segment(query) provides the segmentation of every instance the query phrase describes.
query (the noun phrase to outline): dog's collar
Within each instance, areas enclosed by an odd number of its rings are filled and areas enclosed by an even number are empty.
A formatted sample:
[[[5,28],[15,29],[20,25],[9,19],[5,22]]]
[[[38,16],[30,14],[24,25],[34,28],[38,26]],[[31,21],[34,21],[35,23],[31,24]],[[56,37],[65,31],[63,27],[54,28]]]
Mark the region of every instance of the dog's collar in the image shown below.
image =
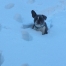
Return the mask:
[[[40,26],[42,27],[38,27],[35,25],[36,28],[41,28],[45,26],[44,22],[43,25]]]

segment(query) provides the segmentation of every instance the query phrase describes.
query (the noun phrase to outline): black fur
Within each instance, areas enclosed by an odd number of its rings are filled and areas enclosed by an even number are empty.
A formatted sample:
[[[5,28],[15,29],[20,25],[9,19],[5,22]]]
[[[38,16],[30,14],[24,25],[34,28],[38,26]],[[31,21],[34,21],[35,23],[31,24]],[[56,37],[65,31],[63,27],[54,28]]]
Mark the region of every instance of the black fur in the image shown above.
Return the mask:
[[[42,35],[45,34],[49,33],[48,32],[48,28],[47,25],[45,21],[45,20],[48,18],[44,15],[37,14],[33,9],[31,12],[32,16],[34,19],[34,24],[32,28],[36,27],[34,28],[39,29],[41,28],[43,31],[42,30]],[[44,29],[44,27],[45,27],[45,28]]]

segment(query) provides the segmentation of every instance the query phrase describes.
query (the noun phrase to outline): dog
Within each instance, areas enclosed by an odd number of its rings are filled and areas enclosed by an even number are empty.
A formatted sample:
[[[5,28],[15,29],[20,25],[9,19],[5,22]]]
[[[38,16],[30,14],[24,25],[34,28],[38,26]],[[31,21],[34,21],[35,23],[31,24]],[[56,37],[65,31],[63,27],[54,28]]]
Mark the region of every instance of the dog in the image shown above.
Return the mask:
[[[32,29],[38,30],[42,32],[42,35],[47,34],[48,34],[48,29],[47,25],[45,21],[47,18],[46,16],[42,14],[38,14],[33,10],[31,10],[32,17],[34,18],[34,23],[32,27]]]

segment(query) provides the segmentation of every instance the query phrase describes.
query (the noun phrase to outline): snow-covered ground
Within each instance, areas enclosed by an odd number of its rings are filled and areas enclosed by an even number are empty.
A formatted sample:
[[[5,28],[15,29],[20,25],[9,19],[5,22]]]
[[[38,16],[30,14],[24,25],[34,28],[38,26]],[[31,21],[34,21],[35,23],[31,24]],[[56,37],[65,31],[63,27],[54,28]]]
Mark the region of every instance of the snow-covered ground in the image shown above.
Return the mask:
[[[0,66],[66,66],[66,1],[64,0],[0,0]],[[29,25],[27,24],[33,23],[33,19],[31,15],[31,10],[35,10],[38,14],[43,14],[47,16],[47,20],[46,21],[49,28],[49,33],[45,35],[41,35],[43,34],[39,31],[36,31],[30,28],[29,28],[24,29],[23,26],[25,25]]]

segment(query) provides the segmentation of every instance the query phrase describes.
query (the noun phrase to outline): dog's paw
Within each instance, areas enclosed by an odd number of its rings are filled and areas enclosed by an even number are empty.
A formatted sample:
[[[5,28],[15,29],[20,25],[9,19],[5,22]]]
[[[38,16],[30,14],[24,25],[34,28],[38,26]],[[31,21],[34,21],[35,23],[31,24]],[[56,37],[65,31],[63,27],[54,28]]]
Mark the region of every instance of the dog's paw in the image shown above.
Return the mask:
[[[44,34],[48,34],[47,30]]]
[[[42,32],[42,35],[46,34]]]
[[[43,32],[42,35],[48,34],[48,32]]]

